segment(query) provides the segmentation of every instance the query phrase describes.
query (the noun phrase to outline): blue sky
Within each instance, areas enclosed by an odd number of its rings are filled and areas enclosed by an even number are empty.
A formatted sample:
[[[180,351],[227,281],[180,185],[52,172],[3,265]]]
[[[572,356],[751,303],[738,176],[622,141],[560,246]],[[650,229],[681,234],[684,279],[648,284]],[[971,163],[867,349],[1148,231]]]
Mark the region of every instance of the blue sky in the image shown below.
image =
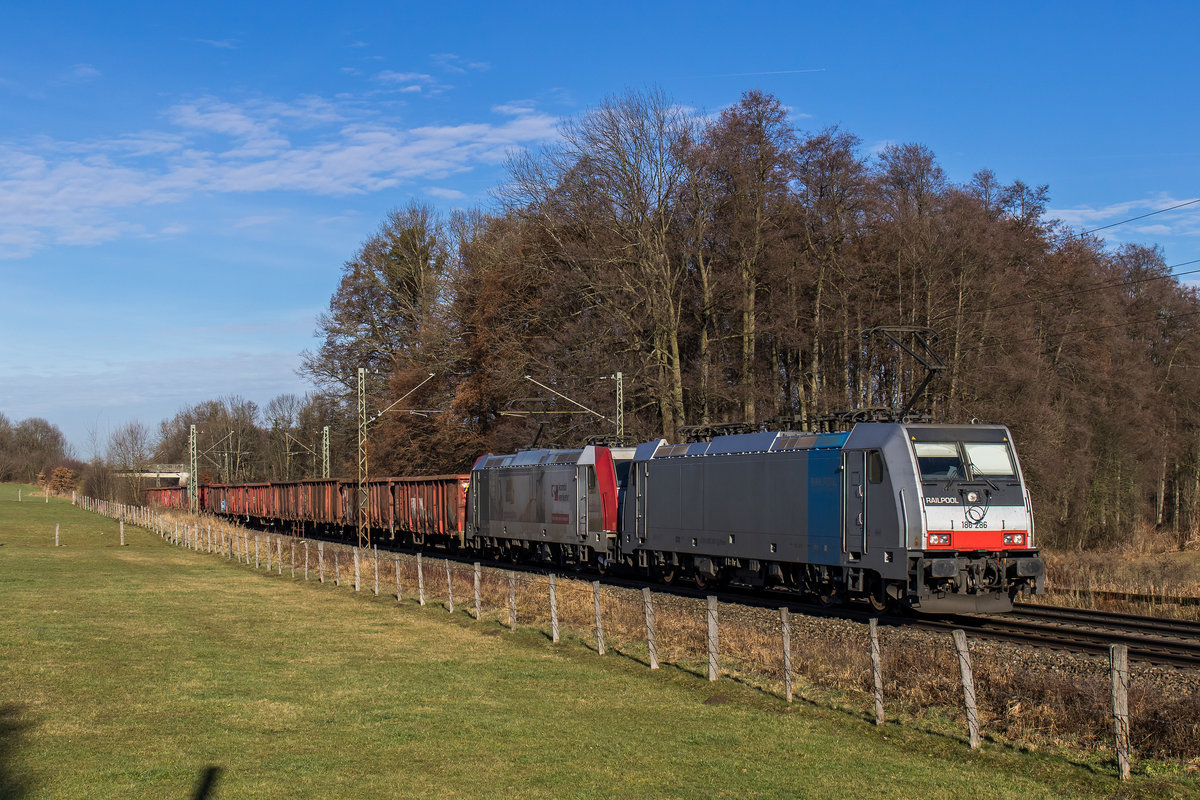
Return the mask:
[[[336,287],[342,264],[391,209],[417,199],[445,210],[491,203],[488,191],[502,179],[505,153],[553,140],[556,123],[629,88],[661,87],[682,105],[710,113],[736,101],[743,90],[760,88],[779,96],[802,131],[840,125],[875,150],[887,143],[919,142],[932,148],[951,180],[965,183],[977,169],[991,168],[1001,180],[1050,185],[1051,214],[1084,230],[1200,197],[1200,71],[1193,56],[1200,6],[1194,3],[615,3],[198,3],[44,3],[5,8],[0,32],[0,412],[15,420],[41,415],[60,427],[83,457],[115,427],[136,418],[153,427],[186,404],[233,394],[265,404],[275,394],[309,389],[294,373],[302,350],[314,346],[314,321]],[[1109,242],[1161,243],[1169,265],[1200,258],[1200,204],[1106,231]]]

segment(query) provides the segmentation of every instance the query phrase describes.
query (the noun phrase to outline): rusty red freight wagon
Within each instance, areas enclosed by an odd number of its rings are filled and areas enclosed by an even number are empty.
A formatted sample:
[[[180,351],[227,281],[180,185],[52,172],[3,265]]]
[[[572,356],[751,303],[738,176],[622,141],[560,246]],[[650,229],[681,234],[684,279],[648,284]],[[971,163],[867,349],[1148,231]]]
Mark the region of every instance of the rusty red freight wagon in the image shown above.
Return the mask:
[[[145,490],[145,501],[147,506],[154,508],[179,509],[185,509],[189,507],[189,500],[187,487],[177,486],[175,487],[153,487]]]
[[[239,518],[247,522],[290,529],[297,534],[312,531],[346,535],[357,526],[358,490],[356,483],[330,479],[307,480],[250,484],[219,484],[200,487],[200,509],[208,513]],[[466,498],[470,475],[451,474],[410,478],[380,478],[367,483],[367,523],[374,537],[415,544],[436,543],[461,547],[465,542]],[[155,489],[155,495],[147,494],[148,504],[177,508],[188,508],[186,489],[176,489],[173,493]]]

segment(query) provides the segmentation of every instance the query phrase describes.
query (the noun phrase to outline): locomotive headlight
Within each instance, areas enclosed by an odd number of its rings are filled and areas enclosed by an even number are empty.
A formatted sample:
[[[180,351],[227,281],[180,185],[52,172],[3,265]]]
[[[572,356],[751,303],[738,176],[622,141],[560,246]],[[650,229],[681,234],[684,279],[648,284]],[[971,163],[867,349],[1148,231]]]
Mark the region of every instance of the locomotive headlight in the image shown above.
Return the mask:
[[[1024,544],[1025,533],[1006,533],[1003,539],[1005,545],[1011,545],[1020,546]]]
[[[968,502],[973,504],[978,502],[979,496],[977,492],[971,491],[966,494],[966,498]]]
[[[950,545],[950,533],[931,533],[928,537],[928,541],[930,545]]]

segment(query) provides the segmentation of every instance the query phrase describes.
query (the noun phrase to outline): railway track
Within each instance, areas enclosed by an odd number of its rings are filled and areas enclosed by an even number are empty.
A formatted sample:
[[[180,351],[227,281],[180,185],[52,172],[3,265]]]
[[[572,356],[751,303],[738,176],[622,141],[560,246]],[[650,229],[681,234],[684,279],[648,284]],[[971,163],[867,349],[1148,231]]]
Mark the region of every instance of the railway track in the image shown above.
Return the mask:
[[[1105,655],[1112,644],[1127,645],[1131,660],[1187,668],[1200,668],[1200,623],[1127,614],[1025,604],[1017,604],[1012,614],[991,616],[965,615],[943,620],[922,620],[921,626],[947,629],[961,627],[977,636],[1056,649]]]
[[[1010,616],[1049,622],[1057,622],[1106,629],[1200,640],[1200,621],[1186,620],[1138,615],[1129,613],[1051,606],[1028,603],[1016,603]]]

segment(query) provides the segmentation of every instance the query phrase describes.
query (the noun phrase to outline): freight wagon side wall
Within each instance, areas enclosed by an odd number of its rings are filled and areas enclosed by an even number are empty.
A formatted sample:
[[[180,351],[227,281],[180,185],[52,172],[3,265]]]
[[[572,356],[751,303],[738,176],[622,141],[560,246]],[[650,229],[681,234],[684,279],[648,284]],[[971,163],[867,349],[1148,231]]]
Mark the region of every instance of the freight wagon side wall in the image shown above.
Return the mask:
[[[465,474],[414,479],[398,479],[393,487],[394,504],[393,511],[397,529],[421,535],[462,540],[465,527],[465,492],[463,485],[470,479]]]

